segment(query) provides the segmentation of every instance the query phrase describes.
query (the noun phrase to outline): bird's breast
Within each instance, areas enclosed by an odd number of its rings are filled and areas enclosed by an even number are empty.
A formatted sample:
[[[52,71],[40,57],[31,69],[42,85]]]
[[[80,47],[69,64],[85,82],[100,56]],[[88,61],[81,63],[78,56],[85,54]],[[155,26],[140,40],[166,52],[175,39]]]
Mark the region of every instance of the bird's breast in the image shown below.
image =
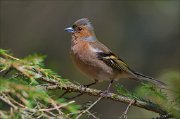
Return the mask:
[[[73,61],[80,71],[88,76],[93,79],[95,79],[99,81],[102,80],[111,80],[111,79],[115,78],[115,74],[112,68],[108,66],[102,61],[97,58],[97,54],[91,50],[91,46],[88,46],[90,45],[84,42],[80,42],[82,43],[77,43],[77,44],[71,47],[71,53],[70,51]]]

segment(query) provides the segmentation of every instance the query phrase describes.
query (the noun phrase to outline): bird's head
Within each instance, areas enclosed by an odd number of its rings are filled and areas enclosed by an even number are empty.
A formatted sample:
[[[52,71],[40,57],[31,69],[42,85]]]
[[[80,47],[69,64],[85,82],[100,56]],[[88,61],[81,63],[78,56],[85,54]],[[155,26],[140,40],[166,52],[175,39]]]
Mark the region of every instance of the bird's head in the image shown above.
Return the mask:
[[[69,27],[65,29],[65,31],[70,32],[77,37],[82,39],[85,40],[96,40],[96,35],[95,37],[94,29],[92,25],[88,19],[87,18],[83,18],[78,20],[71,26],[73,27]]]

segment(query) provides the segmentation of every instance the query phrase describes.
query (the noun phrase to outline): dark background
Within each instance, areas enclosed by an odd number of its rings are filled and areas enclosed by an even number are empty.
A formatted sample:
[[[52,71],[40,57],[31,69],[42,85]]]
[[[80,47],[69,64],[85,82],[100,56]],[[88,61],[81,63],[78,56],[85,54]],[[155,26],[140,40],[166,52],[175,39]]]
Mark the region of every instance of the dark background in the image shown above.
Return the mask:
[[[64,78],[83,84],[85,84],[92,82],[77,71],[71,61],[69,54],[71,34],[65,32],[64,28],[72,25],[74,21],[84,17],[89,18],[95,28],[96,34],[99,40],[108,46],[113,51],[128,63],[132,69],[154,77],[159,77],[160,75],[169,71],[179,70],[180,64],[180,19],[180,3],[178,0],[140,1],[110,1],[106,0],[100,1],[89,0],[81,1],[80,0],[76,1],[56,0],[20,1],[0,0],[0,48],[9,49],[18,57],[22,57],[34,53],[38,53],[47,55],[46,63],[47,67],[52,69],[57,72]],[[98,113],[98,116],[102,118],[116,118],[121,115],[127,105],[115,102],[103,100],[93,108],[93,111]],[[128,112],[128,117],[138,118],[139,117],[143,118],[151,116],[156,114],[134,107]],[[118,82],[122,84],[130,90],[132,90],[140,83],[126,79],[124,79]],[[95,88],[104,90],[106,87],[108,82],[103,82],[93,87]],[[79,104],[90,99],[88,96],[83,96],[77,100]]]

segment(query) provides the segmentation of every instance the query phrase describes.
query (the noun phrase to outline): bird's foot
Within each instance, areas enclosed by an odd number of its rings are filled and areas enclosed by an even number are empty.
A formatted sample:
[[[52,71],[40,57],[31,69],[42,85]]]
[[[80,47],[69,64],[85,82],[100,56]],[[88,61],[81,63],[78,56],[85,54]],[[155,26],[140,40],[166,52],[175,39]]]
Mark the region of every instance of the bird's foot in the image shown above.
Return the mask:
[[[110,93],[109,90],[104,90],[106,91],[101,91],[101,96],[106,96]]]

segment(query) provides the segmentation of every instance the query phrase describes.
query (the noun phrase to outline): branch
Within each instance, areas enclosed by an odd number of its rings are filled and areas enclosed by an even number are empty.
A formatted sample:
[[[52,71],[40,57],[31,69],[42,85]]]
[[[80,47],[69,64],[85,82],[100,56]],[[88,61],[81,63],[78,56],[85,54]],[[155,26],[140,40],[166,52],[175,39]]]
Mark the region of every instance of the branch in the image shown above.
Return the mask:
[[[58,89],[62,89],[67,90],[71,92],[77,92],[84,93],[94,96],[101,97],[105,99],[111,99],[109,100],[125,103],[129,103],[127,104],[131,103],[132,99],[132,98],[126,96],[120,95],[113,93],[109,93],[105,95],[103,94],[101,90],[94,89],[88,88],[83,87],[75,85],[76,84],[64,85],[60,85],[59,84],[55,85],[47,86],[46,89],[53,90]],[[149,101],[141,100],[134,99],[135,101],[131,104],[138,107],[143,108],[147,110],[155,112],[160,114],[161,115],[166,115],[167,113],[166,111],[162,109],[159,105]]]
[[[94,89],[90,88],[83,87],[79,85],[73,83],[60,78],[57,76],[47,76],[45,72],[46,69],[41,68],[41,67],[36,65],[30,64],[19,59],[11,56],[10,55],[6,55],[0,54],[4,57],[1,58],[0,56],[0,64],[2,64],[10,67],[7,69],[11,68],[16,70],[20,73],[26,77],[37,80],[35,81],[41,80],[47,83],[48,85],[45,86],[47,90],[63,89],[69,92],[77,92],[91,95],[92,96],[100,97],[103,99],[111,99],[109,100],[125,103],[130,104],[130,103],[135,106],[151,111],[157,113],[161,115],[165,115],[169,117],[173,117],[172,115],[168,114],[168,112],[161,107],[159,105],[148,100],[140,99],[132,99],[132,97],[124,96],[125,95],[120,95],[113,93],[109,93],[105,95],[103,94],[101,90]],[[131,101],[134,100],[133,102]]]

